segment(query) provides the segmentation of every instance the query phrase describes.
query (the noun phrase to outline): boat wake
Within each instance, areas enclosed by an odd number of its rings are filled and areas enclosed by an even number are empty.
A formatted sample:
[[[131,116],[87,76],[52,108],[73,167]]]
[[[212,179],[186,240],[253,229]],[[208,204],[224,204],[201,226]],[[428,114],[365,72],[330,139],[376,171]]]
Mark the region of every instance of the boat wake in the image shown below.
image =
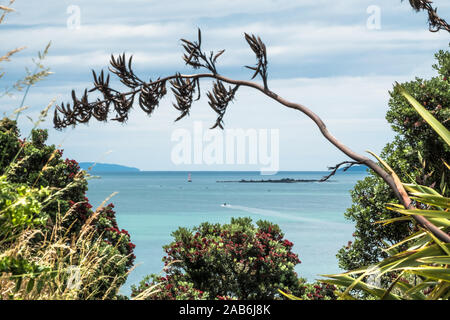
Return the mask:
[[[257,208],[248,207],[244,206],[227,204],[222,204],[221,207],[237,210],[268,217],[275,217],[284,219],[292,221],[298,221],[319,224],[336,224],[332,222],[325,222],[321,220],[317,219],[308,218],[295,216],[290,214],[282,213],[277,211]]]

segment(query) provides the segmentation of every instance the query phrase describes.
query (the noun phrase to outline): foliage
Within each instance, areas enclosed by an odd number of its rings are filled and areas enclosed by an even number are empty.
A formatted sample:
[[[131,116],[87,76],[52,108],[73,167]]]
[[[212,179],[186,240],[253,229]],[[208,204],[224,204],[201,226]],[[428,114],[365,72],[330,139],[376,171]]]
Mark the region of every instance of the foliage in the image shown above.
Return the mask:
[[[424,120],[400,93],[400,86],[396,86],[391,94],[391,99],[389,103],[390,108],[386,116],[387,121],[391,124],[393,130],[401,136],[404,141],[416,151],[420,151],[422,158],[425,160],[436,158],[448,159],[450,148],[439,138],[436,139],[436,134],[430,126],[426,125]],[[447,77],[450,72],[450,51],[440,51],[435,56],[438,62],[433,66],[438,72],[438,76],[426,81],[418,78],[414,81],[408,82],[401,85],[406,91],[411,92],[414,98],[419,102],[436,118],[447,127],[449,126],[448,121],[450,114],[450,82]],[[440,179],[443,172],[446,172],[441,161],[427,161],[427,168],[429,172],[435,171],[428,180]]]
[[[172,276],[160,276],[154,274],[143,277],[145,278],[140,282],[138,287],[133,285],[131,296],[136,297],[149,288],[156,291],[150,298],[152,300],[209,300],[214,298],[218,299],[222,299],[224,298],[219,296],[215,297],[211,297],[208,292],[207,292],[194,288],[194,284],[184,275],[180,275],[176,277]]]
[[[13,185],[7,181],[5,176],[0,176],[0,235],[4,236],[18,228],[26,228],[44,224],[46,220],[45,216],[39,215],[43,206],[42,202],[49,194],[48,188],[32,189],[24,185]]]
[[[351,297],[351,290],[357,289],[377,298],[394,300],[409,299],[419,300],[424,299],[450,299],[450,274],[448,270],[450,263],[450,244],[442,242],[426,229],[420,227],[418,231],[387,249],[389,257],[377,263],[342,274],[330,275],[326,283],[343,286],[347,289],[339,296],[344,299]],[[450,198],[439,194],[435,189],[415,183],[403,184],[414,201],[416,208],[409,210],[398,204],[389,204],[388,209],[405,215],[404,219],[410,219],[414,215],[424,216],[434,224],[446,232],[450,232]],[[436,132],[445,141],[450,141],[450,132],[417,101],[399,85],[396,89],[413,107]],[[378,278],[384,275],[389,275],[391,280],[388,286],[384,286],[363,282],[369,275]],[[385,224],[397,223],[398,219],[380,221]],[[448,186],[445,182],[441,189],[445,190]],[[405,250],[400,250],[401,245],[407,246]],[[448,165],[444,162],[448,169]]]
[[[58,223],[54,224],[50,234],[45,234],[39,229],[26,228],[15,229],[13,242],[5,241],[5,237],[0,237],[0,299],[30,299],[34,300],[51,299],[107,299],[118,298],[117,292],[120,286],[125,280],[126,274],[110,273],[109,269],[122,262],[126,258],[118,252],[116,248],[106,244],[101,238],[96,237],[95,227],[88,221],[84,224],[80,232],[76,234],[70,234],[62,225],[64,221],[64,216],[58,216]],[[110,283],[106,289],[104,282]],[[19,206],[14,206],[14,210]]]
[[[317,281],[313,283],[306,283],[303,279],[302,284],[302,290],[304,291],[302,295],[297,298],[304,300],[336,300],[337,298],[336,292],[337,288],[333,285],[327,284]]]
[[[291,300],[335,300],[338,298],[338,294],[336,286],[329,284],[317,281],[313,283],[306,283],[305,279],[300,279],[301,286],[301,290],[299,291],[300,295],[296,295],[279,290],[279,292],[287,298]]]
[[[449,175],[442,159],[450,159],[450,148],[443,146],[442,141],[401,94],[399,87],[395,87],[390,94],[389,108],[386,118],[397,134],[393,141],[384,148],[381,155],[403,181],[409,181],[435,187],[446,195],[449,189],[443,190],[442,186],[449,181]],[[401,214],[385,209],[385,203],[397,203],[396,197],[383,180],[371,171],[368,176],[357,183],[351,193],[353,204],[345,214],[346,218],[355,222],[354,241],[338,251],[339,264],[342,269],[349,270],[375,263],[388,256],[384,249],[398,242],[411,233],[417,231],[415,226],[408,220],[388,225],[374,224],[377,220],[400,218]],[[450,117],[450,83],[448,79],[450,63],[450,53],[446,51],[441,51],[436,54],[437,63],[433,66],[438,72],[438,76],[429,80],[425,80],[417,78],[413,81],[401,84],[403,88],[412,94],[435,117],[448,129],[450,123],[446,120]]]
[[[48,135],[45,130],[34,129],[30,135],[31,139],[20,139],[19,130],[12,120],[6,118],[0,121],[0,141],[5,142],[0,145],[0,152],[3,160],[1,169],[5,174],[3,180],[5,185],[22,184],[18,190],[39,186],[46,190],[52,190],[54,195],[48,199],[44,206],[40,209],[38,218],[42,225],[41,230],[49,233],[53,228],[59,214],[65,213],[65,218],[61,227],[71,234],[79,233],[90,218],[95,217],[90,223],[95,227],[95,235],[93,240],[100,239],[108,246],[111,255],[119,255],[123,258],[117,259],[117,263],[112,263],[104,266],[103,273],[113,275],[119,275],[124,283],[125,276],[132,266],[135,258],[133,251],[135,246],[130,240],[130,236],[126,230],[119,230],[112,204],[105,205],[95,216],[91,205],[85,195],[87,188],[87,182],[84,174],[75,160],[63,159],[63,151],[45,144]],[[109,289],[110,283],[106,278],[102,283],[104,291]]]
[[[155,275],[146,278],[138,288],[133,287],[133,295],[137,294],[146,288],[156,284],[160,281],[165,281],[157,297],[162,299],[179,298],[205,298],[269,299],[279,298],[278,288],[291,293],[298,293],[301,288],[294,269],[295,265],[299,263],[298,256],[292,252],[292,243],[286,239],[278,226],[266,221],[258,221],[254,227],[250,218],[232,218],[231,223],[222,225],[218,224],[203,223],[191,230],[184,228],[180,228],[173,233],[174,241],[164,248],[167,254],[163,259],[167,276],[162,278]]]
[[[63,158],[63,151],[45,143],[48,137],[47,131],[38,129],[39,124],[44,120],[52,103],[42,110],[28,137],[22,139],[16,120],[24,109],[24,102],[30,88],[51,74],[50,69],[43,66],[43,61],[49,53],[50,42],[43,52],[38,52],[38,59],[33,59],[34,71],[26,69],[26,76],[5,90],[0,96],[10,95],[12,90],[25,91],[21,103],[14,112],[16,121],[6,118],[0,120],[0,275],[1,298],[19,299],[32,297],[37,299],[54,298],[109,298],[117,298],[117,290],[125,281],[135,258],[133,254],[134,244],[130,242],[130,236],[126,230],[119,230],[112,204],[107,205],[103,203],[95,212],[86,196],[87,186],[86,173],[81,171],[77,161]],[[79,270],[84,289],[72,291],[66,296],[68,275],[67,270],[73,268]],[[9,62],[11,57],[25,48],[18,48],[9,51],[0,58],[0,62]],[[4,21],[6,14],[15,10],[2,5],[0,23]],[[33,292],[33,284],[38,276],[39,292]],[[44,281],[48,285],[46,294],[40,295]],[[21,290],[22,279],[28,282],[26,291]],[[15,290],[11,291],[11,286],[15,283]],[[15,2],[11,0],[9,6]]]
[[[74,217],[69,212],[76,211],[73,207],[67,212],[62,214],[58,212],[50,217],[49,213],[44,212],[49,202],[58,197],[59,189],[46,187],[33,187],[23,183],[11,183],[4,174],[0,179],[0,298],[5,299],[111,299],[118,298],[118,288],[126,281],[130,259],[128,253],[121,252],[123,244],[128,250],[129,236],[123,229],[120,238],[114,230],[112,238],[105,234],[99,234],[99,216],[112,219],[114,223],[112,205],[89,212],[89,217],[83,220],[78,232],[72,232],[65,220]],[[74,286],[69,285],[74,278],[78,285]],[[71,280],[74,269],[78,275]]]
[[[443,243],[427,230],[420,228],[420,230],[387,249],[389,256],[380,262],[342,274],[327,276],[331,279],[323,281],[329,284],[341,285],[347,289],[341,294],[341,298],[346,299],[350,296],[353,289],[361,290],[377,299],[391,299],[395,300],[406,299],[420,300],[425,299],[450,299],[450,279],[448,269],[450,262],[450,244]],[[450,228],[450,216],[447,212],[450,208],[450,198],[441,196],[433,189],[415,184],[404,184],[407,189],[414,198],[418,205],[426,207],[426,209],[405,210],[402,206],[392,204],[389,208],[410,217],[414,215],[421,215],[426,217],[436,225],[443,228],[448,232]],[[378,278],[385,276],[391,281],[386,285],[363,282],[370,276]],[[396,223],[396,220],[384,220],[383,223]],[[406,244],[406,249],[402,251],[398,248]]]

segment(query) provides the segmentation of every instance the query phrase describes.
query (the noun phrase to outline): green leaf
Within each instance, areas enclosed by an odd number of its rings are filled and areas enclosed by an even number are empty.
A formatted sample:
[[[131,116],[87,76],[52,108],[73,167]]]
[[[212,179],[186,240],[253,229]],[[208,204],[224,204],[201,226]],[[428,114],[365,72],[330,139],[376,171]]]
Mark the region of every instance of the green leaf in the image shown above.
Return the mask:
[[[288,299],[293,300],[304,300],[300,298],[295,296],[295,295],[290,294],[286,293],[279,289],[277,290],[283,295],[287,297]]]
[[[411,193],[412,197],[410,198],[422,203],[440,207],[445,208],[450,208],[450,198],[445,197],[438,195],[433,195],[421,193]]]
[[[394,286],[397,290],[401,290],[405,296],[407,296],[412,299],[415,300],[425,300],[426,298],[424,294],[415,290],[414,291],[415,286],[409,283],[401,281],[398,281]]]
[[[443,227],[445,228],[450,227],[450,220],[442,218],[430,218],[429,216],[428,220],[432,223],[438,227]]]
[[[433,279],[443,281],[450,282],[450,273],[448,268],[438,267],[430,267],[426,267],[408,268],[409,271],[414,274]]]
[[[445,177],[445,173],[442,173],[440,185],[440,189],[442,190],[442,194],[446,194],[446,191],[447,185]],[[450,200],[449,201],[450,203]]]
[[[413,210],[401,209],[389,208],[389,209],[403,214],[410,215],[418,215],[427,217],[440,218],[450,219],[450,212],[443,211],[439,210],[434,210],[414,209]]]
[[[397,284],[397,288],[400,288],[404,293],[404,295],[409,297],[414,300],[425,300],[426,298],[424,294],[418,290],[413,289],[418,286],[413,286],[413,285],[402,282],[398,282]]]
[[[427,230],[425,230],[434,241],[449,257],[450,255],[450,249],[446,247],[446,245],[441,241],[431,232]]]
[[[16,281],[16,284],[14,292],[16,293],[20,290],[22,283],[22,277],[18,277]]]
[[[43,288],[45,283],[43,279],[41,279],[37,282],[36,289],[38,294],[40,294]]]
[[[415,286],[412,286],[411,288],[404,292],[406,294],[405,295],[409,296],[414,299],[419,300],[425,300],[426,298],[424,294],[420,292],[420,291],[425,289],[431,286],[433,286],[437,283],[434,281],[425,281],[420,283]]]
[[[418,259],[429,256],[439,256],[445,252],[439,245],[435,244],[427,247],[415,250],[407,251],[402,252],[387,258],[384,260],[372,266],[381,275],[388,272],[399,270],[406,268],[416,267],[421,265],[422,263],[418,261]],[[450,248],[450,244],[442,244],[447,250]]]
[[[34,286],[34,282],[35,282],[34,278],[30,278],[27,284],[26,290],[28,294],[29,293],[32,291],[32,290]]]
[[[389,174],[391,174],[395,175],[395,173],[393,169],[382,159],[376,154],[373,152],[369,150],[366,150],[366,152],[370,154],[376,158],[385,168],[387,170]]]
[[[376,224],[382,224],[383,226],[396,222],[403,221],[407,221],[411,219],[410,217],[399,217],[397,218],[387,219],[379,221],[373,222]]]
[[[422,193],[434,195],[441,196],[437,191],[429,187],[415,184],[408,184],[404,183],[403,185],[405,188],[405,189],[411,193]]]
[[[430,126],[436,131],[449,146],[450,144],[450,131],[445,128],[438,120],[415,99],[408,93],[399,85],[398,85],[400,92],[408,101],[413,107]]]
[[[430,257],[424,257],[417,260],[420,262],[422,262],[428,264],[446,264],[450,265],[450,256],[432,256]],[[450,270],[449,271],[450,273]]]
[[[321,280],[321,282],[345,287],[349,287],[351,285],[355,283],[355,279],[349,276],[344,274],[338,275],[326,275],[324,276],[332,279]],[[362,290],[370,294],[379,298],[383,297],[387,290],[380,288],[367,284],[363,282],[359,282],[354,285],[354,289]],[[401,298],[397,295],[388,292],[384,299],[389,300],[400,300]],[[345,296],[341,297],[345,299]]]
[[[448,169],[450,170],[450,165],[447,164],[447,162],[443,161],[445,165],[447,168]]]
[[[349,295],[349,292],[355,288],[358,284],[362,282],[363,278],[365,277],[368,272],[367,270],[365,273],[364,273],[352,282],[345,290],[342,295],[345,296]],[[386,291],[383,295],[382,298],[383,298],[390,293]]]

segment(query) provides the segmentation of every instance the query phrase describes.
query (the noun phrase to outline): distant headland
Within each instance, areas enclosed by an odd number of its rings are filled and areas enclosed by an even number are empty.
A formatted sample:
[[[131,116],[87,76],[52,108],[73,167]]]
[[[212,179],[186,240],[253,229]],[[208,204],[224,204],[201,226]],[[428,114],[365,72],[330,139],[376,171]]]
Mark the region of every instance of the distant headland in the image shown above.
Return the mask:
[[[326,178],[325,179],[326,175],[320,179],[294,179],[290,178],[272,179],[250,180],[243,179],[239,180],[229,180],[215,181],[221,183],[228,183],[232,182],[243,183],[300,183],[323,182],[331,182],[333,181]],[[347,172],[356,172],[358,173],[367,171],[367,167],[363,165],[359,165],[357,166],[353,166],[344,171],[344,169],[338,169],[336,174],[344,174]]]
[[[91,170],[88,172],[93,173],[110,173],[131,172],[140,172],[140,169],[137,168],[120,165],[114,164],[98,163],[90,162],[80,162],[79,164],[81,169],[84,170],[88,171],[88,169],[92,166],[93,166]]]

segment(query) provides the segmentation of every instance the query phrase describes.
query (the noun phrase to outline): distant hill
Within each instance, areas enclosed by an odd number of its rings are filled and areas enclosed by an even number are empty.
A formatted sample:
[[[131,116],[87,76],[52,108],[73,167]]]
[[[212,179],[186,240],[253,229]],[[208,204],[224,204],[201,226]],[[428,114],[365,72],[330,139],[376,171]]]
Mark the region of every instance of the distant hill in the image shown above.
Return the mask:
[[[130,167],[114,164],[96,163],[95,165],[90,172],[91,173],[105,173],[112,172],[110,173],[121,172],[138,172],[141,170],[140,169],[132,167]],[[92,162],[83,162],[79,163],[80,167],[82,167],[80,168],[87,171],[89,167],[90,167],[95,164]]]

